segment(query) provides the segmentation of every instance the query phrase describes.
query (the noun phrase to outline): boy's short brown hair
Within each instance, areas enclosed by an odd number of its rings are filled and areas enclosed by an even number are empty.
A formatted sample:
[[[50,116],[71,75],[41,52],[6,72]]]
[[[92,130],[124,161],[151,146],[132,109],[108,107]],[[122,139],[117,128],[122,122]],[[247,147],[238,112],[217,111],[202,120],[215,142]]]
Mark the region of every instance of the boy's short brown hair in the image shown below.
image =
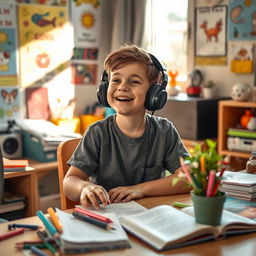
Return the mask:
[[[149,55],[144,49],[132,44],[130,45],[125,45],[119,49],[116,50],[109,54],[106,59],[104,63],[105,70],[106,70],[108,74],[112,71],[121,68],[125,65],[136,62],[140,63],[146,67],[148,75],[148,80],[150,85],[151,84],[157,82],[159,79],[160,72],[159,71],[154,64]]]

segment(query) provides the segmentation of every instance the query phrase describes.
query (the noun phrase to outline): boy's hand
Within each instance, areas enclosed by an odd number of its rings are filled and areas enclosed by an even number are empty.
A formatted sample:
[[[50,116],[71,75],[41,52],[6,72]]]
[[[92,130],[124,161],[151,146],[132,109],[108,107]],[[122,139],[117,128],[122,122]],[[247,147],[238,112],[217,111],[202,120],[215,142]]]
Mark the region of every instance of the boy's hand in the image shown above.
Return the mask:
[[[119,187],[113,188],[108,191],[110,199],[111,202],[114,203],[123,202],[127,202],[131,200],[144,197],[144,195],[140,189],[138,187],[134,186],[122,186],[124,187]]]
[[[105,206],[109,204],[110,202],[109,196],[108,193],[102,186],[93,184],[87,184],[87,185],[83,187],[82,192],[81,190],[80,201],[81,205],[87,208],[91,208],[100,209],[98,201],[102,201],[100,202]]]

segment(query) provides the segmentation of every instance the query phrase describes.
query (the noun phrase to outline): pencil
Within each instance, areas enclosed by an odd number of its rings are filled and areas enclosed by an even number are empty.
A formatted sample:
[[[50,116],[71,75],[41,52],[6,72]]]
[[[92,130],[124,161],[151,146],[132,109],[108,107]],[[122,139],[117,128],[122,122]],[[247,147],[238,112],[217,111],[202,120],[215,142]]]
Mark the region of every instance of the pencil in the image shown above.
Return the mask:
[[[182,168],[185,173],[187,178],[191,185],[192,184],[193,184],[190,174],[185,164],[184,165],[184,160],[180,155],[180,163]]]
[[[49,255],[45,253],[38,248],[34,246],[30,246],[32,247],[30,248],[32,253],[38,256],[47,256]]]
[[[51,218],[53,224],[60,233],[62,233],[63,232],[61,223],[60,223],[59,219],[54,211],[52,207],[49,207],[47,210],[47,211],[49,214]]]
[[[111,225],[105,222],[100,221],[90,217],[82,214],[78,212],[73,212],[73,216],[78,219],[83,221],[94,225],[107,230],[114,230],[115,228]]]
[[[110,219],[102,215],[100,215],[96,213],[89,211],[79,206],[75,206],[75,211],[76,211],[85,215],[96,219],[107,223],[111,223],[114,222]]]
[[[211,197],[212,195],[214,183],[216,174],[215,170],[211,170],[209,174],[207,188],[206,195],[207,197]]]
[[[8,230],[11,230],[17,228],[23,228],[27,229],[36,230],[40,228],[41,227],[37,225],[23,224],[17,224],[13,223],[15,224],[9,224],[8,226]]]
[[[37,210],[37,215],[43,223],[45,227],[53,237],[56,237],[58,231],[57,230],[53,225],[50,220],[47,219],[44,214],[40,209],[38,212]]]
[[[48,241],[47,240],[47,239],[42,231],[39,230],[36,232],[38,236],[43,242],[47,248],[48,249],[49,249],[52,254],[57,255],[58,255],[57,249]]]
[[[16,236],[16,235],[23,234],[25,230],[24,228],[18,228],[20,229],[13,230],[6,233],[2,235],[0,235],[0,241]]]
[[[44,243],[33,243],[29,244],[17,244],[16,243],[15,248],[20,250],[25,249],[29,249],[33,246],[38,247],[36,248],[40,248],[42,249],[47,248]]]

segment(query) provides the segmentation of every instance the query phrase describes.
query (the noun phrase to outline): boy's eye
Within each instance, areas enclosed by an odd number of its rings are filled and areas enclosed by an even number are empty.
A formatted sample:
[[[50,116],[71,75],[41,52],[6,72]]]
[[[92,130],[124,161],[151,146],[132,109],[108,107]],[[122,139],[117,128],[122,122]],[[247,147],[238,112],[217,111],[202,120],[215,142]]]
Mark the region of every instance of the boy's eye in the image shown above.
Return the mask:
[[[136,80],[132,80],[131,79],[130,84],[140,84],[140,81]]]

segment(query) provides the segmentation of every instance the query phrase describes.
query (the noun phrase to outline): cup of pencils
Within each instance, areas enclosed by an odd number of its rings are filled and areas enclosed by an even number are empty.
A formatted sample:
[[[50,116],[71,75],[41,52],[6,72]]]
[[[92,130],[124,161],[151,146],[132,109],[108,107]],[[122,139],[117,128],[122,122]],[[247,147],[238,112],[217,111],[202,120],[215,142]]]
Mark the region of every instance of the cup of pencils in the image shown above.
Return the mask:
[[[184,159],[189,162],[191,166],[187,166],[182,158],[180,159],[183,169],[185,178],[188,185],[192,187],[191,195],[194,208],[194,214],[196,223],[205,224],[216,226],[221,223],[221,218],[226,195],[219,188],[224,171],[228,168],[229,164],[229,157],[224,158],[218,154],[216,150],[216,142],[207,138],[206,145],[197,144],[191,153],[191,156]]]

